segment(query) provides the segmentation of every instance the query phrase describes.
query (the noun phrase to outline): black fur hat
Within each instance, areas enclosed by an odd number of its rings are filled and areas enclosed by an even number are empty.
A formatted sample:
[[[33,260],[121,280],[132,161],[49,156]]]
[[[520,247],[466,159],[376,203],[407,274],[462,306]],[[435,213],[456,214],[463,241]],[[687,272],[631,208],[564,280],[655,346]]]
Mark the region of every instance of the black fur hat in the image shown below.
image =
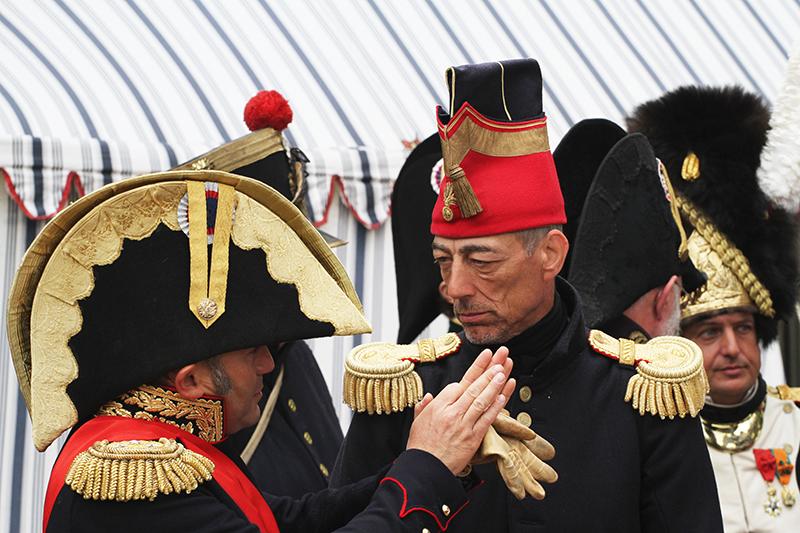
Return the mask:
[[[797,293],[796,226],[792,216],[784,210],[771,204],[759,186],[756,176],[762,150],[766,142],[770,115],[768,104],[764,98],[736,86],[718,88],[692,86],[679,88],[636,108],[627,119],[628,131],[644,133],[667,170],[677,194],[685,197],[707,217],[721,234],[727,237],[742,253],[749,263],[750,270],[769,292],[772,312],[764,305],[756,315],[757,330],[761,341],[768,342],[777,336],[777,320],[786,318],[794,311]]]

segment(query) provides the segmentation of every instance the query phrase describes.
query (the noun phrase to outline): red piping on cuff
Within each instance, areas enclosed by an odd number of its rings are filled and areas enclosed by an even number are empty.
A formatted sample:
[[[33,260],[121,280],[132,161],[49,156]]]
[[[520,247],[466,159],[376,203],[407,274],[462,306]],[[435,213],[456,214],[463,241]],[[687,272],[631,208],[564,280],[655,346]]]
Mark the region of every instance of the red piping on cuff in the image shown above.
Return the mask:
[[[400,487],[403,492],[403,505],[398,517],[403,518],[414,511],[421,511],[429,514],[433,517],[441,531],[445,531],[451,521],[469,502],[469,500],[466,502],[448,518],[447,522],[443,526],[436,514],[425,508],[415,508],[405,509],[408,503],[407,496],[407,492],[404,486],[397,480],[393,478],[387,477],[380,482],[381,486],[386,481],[391,481],[396,483]]]

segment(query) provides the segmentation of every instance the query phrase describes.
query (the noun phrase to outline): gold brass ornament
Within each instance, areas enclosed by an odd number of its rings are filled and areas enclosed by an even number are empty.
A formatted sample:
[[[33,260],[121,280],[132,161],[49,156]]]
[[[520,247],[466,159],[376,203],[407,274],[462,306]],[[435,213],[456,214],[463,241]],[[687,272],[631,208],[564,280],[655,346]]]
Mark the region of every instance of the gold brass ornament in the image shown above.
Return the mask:
[[[750,449],[761,434],[763,428],[765,403],[763,401],[760,407],[741,421],[728,423],[717,423],[711,422],[701,417],[705,440],[709,446],[720,451],[732,454],[741,452]]]
[[[453,220],[454,213],[451,207],[457,205],[457,204],[453,190],[452,182],[448,181],[445,186],[444,194],[443,199],[444,206],[442,210],[442,215],[445,221],[449,222]]]
[[[695,153],[690,151],[685,158],[682,165],[681,174],[682,177],[685,181],[692,182],[696,180],[700,177],[699,163],[699,159]]]
[[[198,305],[198,313],[200,317],[206,320],[210,320],[215,317],[218,309],[216,302],[209,298],[204,298]]]
[[[770,318],[775,317],[775,312],[769,291],[754,275],[745,256],[686,196],[676,193],[676,200],[681,212],[695,229],[688,239],[689,256],[697,268],[708,275],[708,280],[700,292],[681,299],[681,320],[718,309],[747,306],[755,306],[760,314]]]
[[[209,458],[187,449],[173,439],[162,438],[157,441],[139,440],[112,442],[105,440],[97,442],[88,450],[80,454],[73,460],[64,482],[86,499],[125,501],[147,499],[151,501],[159,494],[179,493],[183,491],[189,493],[205,481],[211,480],[215,465]]]
[[[628,339],[617,339],[598,330],[592,330],[589,337],[589,343],[597,352],[617,360],[622,364],[636,367],[636,373],[629,380],[624,401],[628,402],[643,415],[647,412],[672,419],[676,414],[682,418],[687,414],[693,417],[702,409],[709,386],[703,366],[702,352],[697,345],[687,339],[669,336],[657,337],[646,344],[636,344]]]
[[[450,333],[435,339],[424,339],[413,345],[401,345],[385,342],[368,343],[355,348],[346,356],[343,392],[343,402],[355,411],[381,414],[401,411],[418,403],[423,395],[423,383],[414,369],[416,363],[433,362],[458,350],[461,342],[456,334]]]

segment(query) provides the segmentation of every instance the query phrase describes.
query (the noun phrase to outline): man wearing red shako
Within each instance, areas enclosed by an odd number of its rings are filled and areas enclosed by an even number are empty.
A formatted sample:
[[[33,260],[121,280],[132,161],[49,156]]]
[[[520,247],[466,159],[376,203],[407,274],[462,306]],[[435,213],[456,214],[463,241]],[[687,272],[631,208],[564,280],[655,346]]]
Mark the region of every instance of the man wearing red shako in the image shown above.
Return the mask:
[[[463,328],[458,351],[416,367],[426,392],[435,393],[471,364],[484,348],[508,347],[518,387],[507,407],[511,416],[551,442],[557,452],[551,463],[559,480],[527,499],[524,492],[512,498],[495,468],[475,467],[485,482],[470,493],[471,504],[452,521],[453,529],[476,531],[582,531],[605,532],[668,531],[723,531],[713,474],[697,416],[707,389],[699,348],[684,339],[662,336],[642,346],[585,329],[578,294],[559,276],[569,245],[559,226],[565,222],[564,205],[549,146],[541,100],[542,80],[538,63],[533,58],[449,68],[450,112],[438,108],[438,128],[443,150],[445,174],[432,215],[433,253]],[[358,480],[392,461],[404,449],[413,417],[409,409],[390,414],[356,413],[339,456],[332,480],[333,486]]]
[[[275,367],[267,344],[321,336],[366,333],[371,330],[349,278],[329,247],[307,219],[280,192],[252,179],[215,170],[166,172],[142,176],[104,187],[70,205],[49,223],[28,250],[17,273],[9,304],[9,341],[22,392],[31,413],[34,443],[40,452],[47,448],[63,431],[73,428],[52,471],[45,501],[43,532],[167,532],[390,531],[415,532],[444,529],[468,502],[465,484],[457,476],[467,465],[513,389],[505,352],[485,353],[459,382],[420,403],[407,450],[376,476],[342,490],[327,490],[296,500],[260,494],[226,437],[258,421],[263,375]]]

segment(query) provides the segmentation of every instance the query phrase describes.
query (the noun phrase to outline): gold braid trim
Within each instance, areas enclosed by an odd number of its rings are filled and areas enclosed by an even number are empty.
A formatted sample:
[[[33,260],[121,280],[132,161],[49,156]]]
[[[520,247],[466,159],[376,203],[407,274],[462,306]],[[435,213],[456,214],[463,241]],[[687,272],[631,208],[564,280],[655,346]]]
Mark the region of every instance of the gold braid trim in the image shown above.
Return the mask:
[[[647,412],[665,418],[674,418],[676,414],[682,418],[689,413],[693,418],[702,409],[709,386],[703,363],[702,352],[697,345],[685,338],[668,336],[656,337],[646,344],[636,344],[626,339],[617,339],[597,330],[592,330],[589,337],[589,343],[597,352],[636,368],[636,374],[629,379],[624,400],[629,403],[643,415]]]
[[[750,269],[748,260],[740,250],[722,234],[706,216],[683,194],[677,192],[676,200],[681,211],[688,219],[690,223],[709,244],[713,250],[717,253],[724,265],[728,267],[742,284],[751,299],[755,304],[762,315],[773,318],[775,313],[769,291],[755,276]]]
[[[186,448],[172,439],[162,438],[157,441],[128,441],[110,442],[106,440],[97,442],[88,450],[74,458],[64,482],[86,499],[125,501],[147,499],[151,501],[160,493],[166,494],[184,491],[188,494],[205,481],[211,480],[215,465],[211,460]]]
[[[451,354],[459,349],[461,342],[456,334],[450,333],[435,339],[424,339],[413,345],[401,345],[385,342],[370,343],[359,346],[350,351],[346,359],[343,392],[343,400],[353,411],[382,414],[401,411],[418,403],[423,395],[423,385],[419,375],[414,371],[415,363],[424,362],[432,362]]]

